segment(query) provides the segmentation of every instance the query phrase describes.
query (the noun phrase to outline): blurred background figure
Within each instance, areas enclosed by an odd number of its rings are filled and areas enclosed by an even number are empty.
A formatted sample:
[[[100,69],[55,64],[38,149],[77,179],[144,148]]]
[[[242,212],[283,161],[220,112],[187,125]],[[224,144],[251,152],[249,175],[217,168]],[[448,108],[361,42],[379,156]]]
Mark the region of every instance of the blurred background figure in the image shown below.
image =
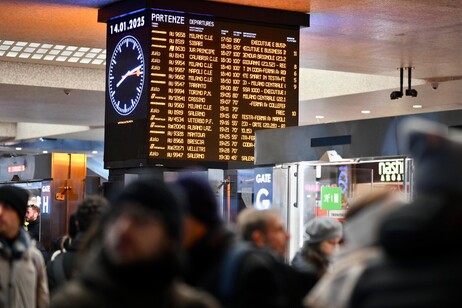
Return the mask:
[[[353,292],[349,307],[460,307],[462,300],[462,267],[460,263],[462,256],[462,209],[462,137],[459,133],[451,137],[448,136],[448,127],[418,118],[409,118],[400,123],[399,130],[404,151],[414,157],[414,183],[415,193],[413,201],[408,205],[396,208],[385,217],[379,228],[379,240],[384,252],[376,261],[367,266],[357,283]]]
[[[348,307],[353,289],[356,283],[366,266],[377,258],[381,251],[378,241],[378,229],[382,220],[392,209],[405,204],[402,194],[391,190],[376,190],[362,196],[354,200],[349,206],[345,214],[345,220],[343,225],[344,237],[338,253],[335,257],[335,261],[332,271],[322,276],[316,285],[304,300],[304,307],[315,308],[341,308]]]
[[[76,218],[75,223],[77,231],[67,248],[63,247],[62,252],[47,264],[47,272],[50,292],[52,295],[56,288],[61,287],[72,278],[77,267],[79,259],[79,249],[84,239],[85,234],[95,222],[109,207],[107,199],[98,195],[91,195],[86,197],[78,207],[76,214]]]
[[[40,241],[40,207],[34,204],[30,204],[27,206],[27,210],[25,216],[25,224],[28,232],[32,239],[33,239],[38,242]]]
[[[44,245],[40,241],[40,228],[41,230],[40,221],[40,206],[33,204],[28,204],[27,208],[24,221],[24,225],[30,236],[36,243],[36,247],[40,250],[46,264],[49,260],[50,256],[49,252],[45,249]]]
[[[278,277],[279,272],[275,268],[274,255],[252,246],[239,241],[235,233],[222,221],[218,211],[218,203],[213,189],[206,178],[196,174],[188,173],[183,173],[175,180],[175,184],[184,191],[186,199],[183,215],[185,228],[184,232],[185,236],[183,243],[186,250],[188,265],[185,278],[187,283],[210,293],[219,300],[223,307],[249,308],[254,307],[276,308],[288,307],[287,298],[282,291],[281,281]],[[283,241],[287,240],[287,235],[282,229]],[[285,248],[279,248],[282,252]]]
[[[258,247],[269,251],[277,256],[283,262],[285,257],[289,238],[289,234],[286,229],[278,211],[276,210],[258,210],[254,208],[246,208],[240,212],[237,218],[236,227],[238,232],[243,240],[252,243]]]
[[[63,288],[56,290],[52,297],[51,307],[216,307],[216,303],[209,295],[199,292],[179,281],[181,265],[179,258],[181,254],[180,246],[182,233],[179,203],[174,191],[161,179],[154,177],[146,177],[128,184],[111,203],[111,207],[101,222],[100,231],[92,240],[82,263],[81,272],[68,282]]]
[[[285,261],[287,245],[289,240],[289,235],[284,225],[279,211],[273,209],[265,210],[258,210],[254,208],[246,208],[240,212],[237,218],[236,228],[241,239],[246,242],[251,243],[264,253],[271,254],[275,258],[266,258],[268,265],[272,270],[275,275],[274,279],[278,281],[280,296],[285,298],[286,307],[301,307],[303,298],[318,280],[316,276],[304,271],[298,271],[292,267]]]
[[[338,252],[340,242],[343,236],[343,228],[341,223],[336,219],[328,217],[317,217],[308,222],[305,232],[308,237],[308,239],[304,241],[303,247],[296,253],[291,263],[293,267],[301,271],[305,271],[311,273],[317,277],[318,279],[324,275],[331,267],[334,255]]]
[[[233,244],[235,237],[234,233],[226,227],[219,214],[218,209],[218,204],[213,190],[206,179],[198,175],[186,174],[181,174],[174,184],[183,192],[185,200],[182,213],[182,218],[184,227],[183,236],[183,246],[186,251],[186,264],[185,281],[189,284],[209,292],[219,299],[218,284],[221,268],[220,268],[228,250]]]
[[[0,187],[0,307],[15,308],[34,307],[47,308],[49,303],[49,294],[44,261],[40,252],[35,246],[35,241],[32,241],[29,234],[23,228],[29,195],[27,191],[19,187],[6,185]]]

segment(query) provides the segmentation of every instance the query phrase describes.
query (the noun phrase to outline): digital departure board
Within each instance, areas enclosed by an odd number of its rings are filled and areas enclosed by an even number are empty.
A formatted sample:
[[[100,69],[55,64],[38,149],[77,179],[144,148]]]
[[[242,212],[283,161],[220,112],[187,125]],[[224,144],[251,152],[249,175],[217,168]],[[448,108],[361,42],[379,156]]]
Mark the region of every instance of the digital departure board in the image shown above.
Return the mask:
[[[298,76],[299,28],[278,26],[220,18],[209,15],[160,9],[151,9],[108,21],[108,34],[106,112],[105,162],[108,167],[120,164],[129,167],[130,161],[150,165],[169,166],[234,162],[253,163],[255,131],[261,129],[280,128],[298,125]]]

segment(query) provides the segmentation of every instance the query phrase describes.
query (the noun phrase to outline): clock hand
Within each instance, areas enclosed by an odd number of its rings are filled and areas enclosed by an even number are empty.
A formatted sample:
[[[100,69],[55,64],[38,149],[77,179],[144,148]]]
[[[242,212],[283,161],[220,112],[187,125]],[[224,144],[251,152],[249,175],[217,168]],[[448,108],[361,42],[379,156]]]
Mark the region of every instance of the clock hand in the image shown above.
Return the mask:
[[[142,74],[144,72],[140,71],[142,65],[140,65],[131,70],[127,71],[127,73],[123,75],[122,76],[121,80],[116,84],[116,87],[120,87],[118,86],[128,77],[134,75],[138,76]]]

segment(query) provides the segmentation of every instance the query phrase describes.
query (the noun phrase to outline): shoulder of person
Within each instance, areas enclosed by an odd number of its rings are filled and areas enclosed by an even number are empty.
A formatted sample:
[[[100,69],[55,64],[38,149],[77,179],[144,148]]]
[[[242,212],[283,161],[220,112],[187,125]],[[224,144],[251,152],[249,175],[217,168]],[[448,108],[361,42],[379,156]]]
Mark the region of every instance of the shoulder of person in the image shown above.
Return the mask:
[[[37,247],[37,242],[34,240],[32,240],[31,245],[27,248],[26,252],[27,254],[32,260],[36,266],[38,268],[45,267],[45,261],[39,247]]]
[[[73,280],[68,283],[63,287],[56,290],[53,294],[51,298],[50,304],[50,308],[68,308],[79,307],[84,308],[99,307],[107,307],[107,303],[104,302],[104,300],[89,289],[84,287],[84,285],[78,280]]]
[[[175,281],[173,287],[173,298],[176,302],[175,307],[188,308],[188,307],[195,308],[219,308],[221,307],[218,301],[210,294],[206,292],[192,287],[180,281]]]

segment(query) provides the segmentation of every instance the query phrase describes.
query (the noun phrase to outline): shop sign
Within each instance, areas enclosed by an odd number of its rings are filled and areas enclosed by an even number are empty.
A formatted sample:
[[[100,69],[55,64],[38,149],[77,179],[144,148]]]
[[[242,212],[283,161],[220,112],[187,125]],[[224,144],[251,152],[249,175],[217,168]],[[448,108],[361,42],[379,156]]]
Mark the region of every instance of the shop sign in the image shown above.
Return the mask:
[[[321,188],[321,206],[322,210],[340,210],[341,208],[342,196],[342,189],[339,187],[331,187],[325,186]]]
[[[401,182],[403,181],[404,173],[404,160],[394,160],[390,161],[383,161],[378,163],[378,173],[380,181],[381,182]]]

